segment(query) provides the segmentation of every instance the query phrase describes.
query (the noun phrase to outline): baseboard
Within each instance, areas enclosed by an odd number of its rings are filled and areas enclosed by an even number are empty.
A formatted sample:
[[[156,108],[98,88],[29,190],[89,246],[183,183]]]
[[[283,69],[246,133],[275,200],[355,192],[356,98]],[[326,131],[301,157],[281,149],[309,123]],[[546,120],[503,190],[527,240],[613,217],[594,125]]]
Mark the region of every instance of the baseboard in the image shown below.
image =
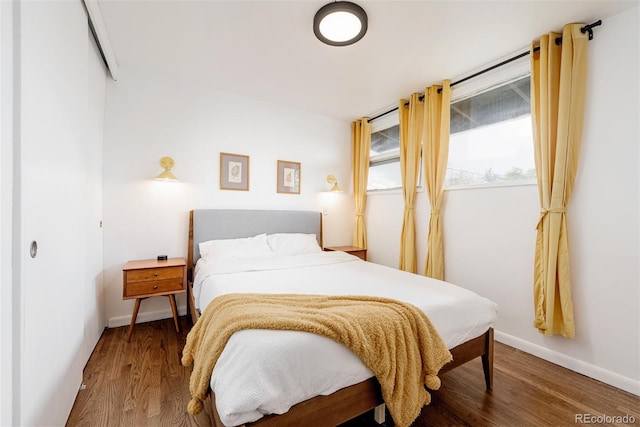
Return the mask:
[[[513,336],[496,330],[494,333],[495,340],[566,368],[633,394],[640,396],[640,381],[627,377],[555,351]]]
[[[165,319],[174,317],[170,308],[164,310],[145,312],[140,311],[136,319],[136,324],[141,323]],[[112,317],[108,319],[107,327],[111,328],[130,325],[131,319],[131,315]],[[178,305],[177,308],[179,316],[186,315],[186,305]]]

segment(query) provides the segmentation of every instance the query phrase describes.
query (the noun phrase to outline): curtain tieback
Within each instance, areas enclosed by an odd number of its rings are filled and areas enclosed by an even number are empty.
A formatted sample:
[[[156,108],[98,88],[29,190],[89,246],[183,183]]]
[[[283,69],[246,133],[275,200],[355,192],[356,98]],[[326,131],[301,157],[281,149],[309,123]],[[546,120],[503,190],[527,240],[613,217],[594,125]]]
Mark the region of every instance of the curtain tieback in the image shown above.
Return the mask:
[[[566,207],[561,207],[563,208],[555,208],[547,209],[541,208],[540,211],[540,216],[536,226],[536,230],[539,227],[545,216],[549,213],[560,213],[565,214],[566,212]]]

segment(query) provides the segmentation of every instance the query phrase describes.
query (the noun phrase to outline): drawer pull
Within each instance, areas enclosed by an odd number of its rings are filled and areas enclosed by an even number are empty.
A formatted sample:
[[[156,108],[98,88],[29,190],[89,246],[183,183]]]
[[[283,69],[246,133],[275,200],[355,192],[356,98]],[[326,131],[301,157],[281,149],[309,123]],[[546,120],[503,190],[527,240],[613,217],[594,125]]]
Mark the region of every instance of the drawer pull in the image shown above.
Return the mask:
[[[160,274],[156,272],[154,275],[156,277]]]
[[[158,285],[154,285],[153,289],[158,289]]]

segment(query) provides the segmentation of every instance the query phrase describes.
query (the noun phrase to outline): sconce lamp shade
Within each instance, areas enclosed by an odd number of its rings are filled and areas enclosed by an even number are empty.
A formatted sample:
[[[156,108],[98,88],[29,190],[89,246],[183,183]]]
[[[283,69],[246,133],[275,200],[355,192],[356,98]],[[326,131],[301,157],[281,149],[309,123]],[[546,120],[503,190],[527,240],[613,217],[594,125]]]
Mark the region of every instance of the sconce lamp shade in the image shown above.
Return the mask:
[[[160,164],[164,171],[154,178],[155,180],[162,181],[178,181],[178,179],[171,171],[174,165],[174,160],[170,157],[161,157]]]
[[[339,186],[336,178],[332,175],[328,175],[327,177],[327,181],[329,184],[333,184],[332,188],[328,191],[333,192],[341,192],[343,191],[340,186]]]
[[[366,12],[359,5],[346,1],[335,1],[320,8],[314,17],[314,33],[319,40],[326,44],[333,46],[347,46],[355,43],[364,37],[367,31],[368,25],[368,20]]]

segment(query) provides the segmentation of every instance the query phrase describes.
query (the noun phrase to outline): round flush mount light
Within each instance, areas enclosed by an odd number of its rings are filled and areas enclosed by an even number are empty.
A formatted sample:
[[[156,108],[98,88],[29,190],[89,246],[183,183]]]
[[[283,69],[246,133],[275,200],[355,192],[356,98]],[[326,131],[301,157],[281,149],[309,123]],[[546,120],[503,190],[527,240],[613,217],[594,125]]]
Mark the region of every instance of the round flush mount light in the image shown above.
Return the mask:
[[[353,44],[363,38],[366,33],[368,25],[366,12],[359,5],[345,1],[337,1],[328,4],[319,9],[314,18],[314,33],[319,40],[326,44],[334,46],[345,46]]]

